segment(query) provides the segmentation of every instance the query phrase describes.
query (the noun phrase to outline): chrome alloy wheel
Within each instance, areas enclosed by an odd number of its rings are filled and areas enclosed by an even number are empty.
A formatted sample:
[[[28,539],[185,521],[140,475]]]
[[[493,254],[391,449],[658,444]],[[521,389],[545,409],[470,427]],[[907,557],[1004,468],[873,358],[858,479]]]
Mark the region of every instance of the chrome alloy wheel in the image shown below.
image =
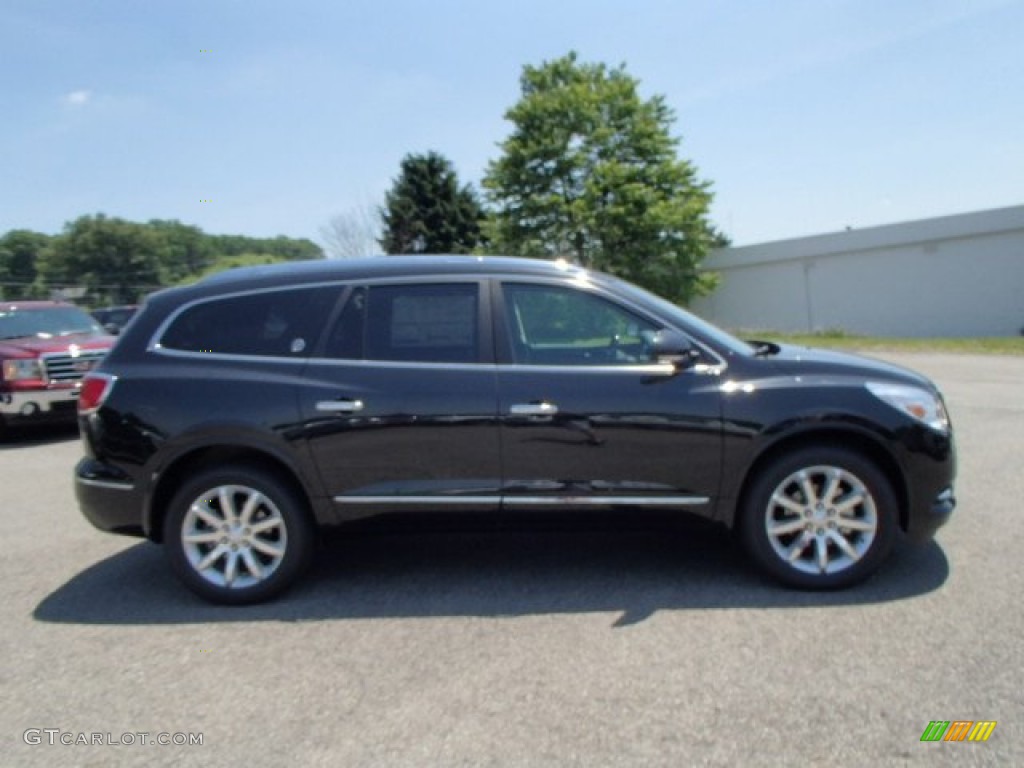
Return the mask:
[[[185,557],[197,575],[210,584],[220,588],[239,589],[251,587],[268,579],[279,567],[284,559],[288,544],[287,528],[282,514],[272,500],[256,489],[243,485],[215,486],[198,497],[190,504],[182,520],[181,543]]]
[[[828,465],[805,467],[787,476],[771,493],[765,512],[764,524],[768,540],[776,555],[793,569],[810,574],[831,574],[844,571],[858,563],[870,549],[878,533],[879,517],[874,498],[863,481],[846,469]]]

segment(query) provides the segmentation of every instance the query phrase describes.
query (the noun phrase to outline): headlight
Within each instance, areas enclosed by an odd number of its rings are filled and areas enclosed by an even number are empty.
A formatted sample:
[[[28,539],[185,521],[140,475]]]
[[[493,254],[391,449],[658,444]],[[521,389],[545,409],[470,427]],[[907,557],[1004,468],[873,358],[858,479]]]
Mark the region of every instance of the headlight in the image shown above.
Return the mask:
[[[44,380],[44,374],[41,361],[37,358],[22,358],[20,359],[11,359],[3,360],[2,367],[3,379],[9,381],[34,380]]]
[[[869,382],[865,385],[871,393],[888,404],[904,413],[938,431],[949,431],[949,419],[942,401],[937,393],[921,387],[883,382]]]

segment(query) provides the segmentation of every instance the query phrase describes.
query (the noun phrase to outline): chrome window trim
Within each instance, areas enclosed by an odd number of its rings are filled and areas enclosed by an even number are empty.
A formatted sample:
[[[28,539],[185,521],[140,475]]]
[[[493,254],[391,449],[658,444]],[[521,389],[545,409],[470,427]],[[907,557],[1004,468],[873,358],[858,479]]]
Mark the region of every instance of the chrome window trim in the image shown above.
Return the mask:
[[[489,369],[495,372],[553,372],[566,373],[583,371],[609,373],[625,373],[655,375],[670,375],[676,372],[675,367],[668,363],[655,363],[624,365],[536,365],[506,364],[486,362],[474,363],[454,363],[341,359],[317,357],[304,360],[308,364],[322,366],[350,366],[362,368],[399,368],[461,370],[474,370]]]
[[[250,363],[258,360],[280,364],[328,366],[345,366],[382,369],[479,371],[490,370],[496,373],[508,372],[513,373],[566,373],[645,374],[651,376],[669,376],[679,373],[693,373],[703,375],[718,375],[724,368],[724,364],[714,366],[702,364],[679,371],[671,363],[657,363],[622,365],[540,365],[504,364],[488,362],[470,363],[453,363],[351,359],[286,357],[209,353],[169,349],[158,346],[150,352],[164,356],[191,359],[208,359],[232,362]]]
[[[720,374],[728,368],[726,360],[711,347],[658,314],[610,291],[581,275],[568,271],[563,275],[519,275],[514,273],[438,274],[364,278],[356,277],[233,291],[194,299],[176,308],[155,330],[146,348],[147,352],[170,356],[194,359],[211,359],[243,362],[256,360],[276,362],[355,365],[368,364],[399,368],[443,368],[451,370],[478,370],[483,367],[492,367],[502,370],[526,370],[560,372],[581,371],[611,372],[620,370],[636,372],[651,369],[650,373],[661,374],[662,363],[617,366],[496,364],[490,361],[454,363],[364,360],[316,357],[278,357],[221,353],[211,353],[165,348],[159,342],[169,326],[185,311],[199,304],[257,294],[328,287],[337,287],[340,295],[346,287],[403,284],[429,284],[472,283],[482,284],[490,281],[501,285],[507,282],[561,286],[593,293],[610,302],[625,307],[628,311],[685,334],[700,349],[717,362],[712,364],[702,364],[680,371],[704,374]]]
[[[620,365],[535,365],[516,363],[514,364],[500,364],[496,367],[503,371],[517,373],[540,372],[567,373],[572,372],[625,373],[671,376],[672,375],[689,373],[708,374],[718,374],[724,369],[724,365],[713,365],[699,364],[690,368],[678,369],[672,363],[655,363]]]
[[[495,369],[499,366],[492,362],[482,362],[472,363],[460,362],[456,363],[376,360],[331,358],[317,357],[303,360],[306,364],[322,366],[347,366],[363,368],[410,369],[433,369],[479,371],[489,369]]]
[[[286,363],[303,366],[310,361],[306,357],[287,357],[256,355],[249,355],[225,353],[204,352],[170,349],[158,345],[148,350],[151,353],[169,357],[176,357],[194,359],[208,359],[232,362],[241,362],[252,363],[256,361],[277,363],[282,364]]]
[[[486,274],[469,274],[455,273],[451,274],[439,273],[426,273],[422,274],[384,277],[358,278],[349,279],[345,282],[354,286],[361,286],[370,287],[382,285],[393,285],[408,284],[425,286],[430,285],[443,285],[467,283],[474,283],[481,284],[491,277]]]

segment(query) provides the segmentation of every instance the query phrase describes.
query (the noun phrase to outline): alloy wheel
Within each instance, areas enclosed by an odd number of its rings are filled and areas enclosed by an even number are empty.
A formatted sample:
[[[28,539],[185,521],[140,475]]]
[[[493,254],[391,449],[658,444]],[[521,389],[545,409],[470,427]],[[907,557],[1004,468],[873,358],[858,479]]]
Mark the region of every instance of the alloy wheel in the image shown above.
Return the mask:
[[[287,525],[277,505],[259,490],[243,485],[232,484],[214,487],[194,499],[184,516],[181,528],[181,542],[185,556],[197,575],[210,584],[220,588],[243,589],[257,585],[272,576],[284,560],[288,545]]]
[[[879,521],[875,500],[865,483],[849,471],[840,467],[823,465],[803,468],[789,475],[779,483],[769,497],[764,519],[765,531],[774,553],[793,569],[810,574],[832,574],[846,570],[862,560],[872,546],[878,531]]]

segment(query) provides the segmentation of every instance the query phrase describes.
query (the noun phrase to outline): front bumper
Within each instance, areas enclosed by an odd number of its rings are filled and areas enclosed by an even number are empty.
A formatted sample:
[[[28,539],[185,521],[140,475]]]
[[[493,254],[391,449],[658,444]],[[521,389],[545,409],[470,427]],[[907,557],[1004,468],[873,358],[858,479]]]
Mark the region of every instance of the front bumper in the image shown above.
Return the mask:
[[[0,416],[9,423],[49,420],[74,420],[77,415],[77,405],[79,393],[79,387],[72,388],[28,390],[0,393]]]
[[[956,501],[953,488],[949,486],[932,499],[930,505],[923,505],[916,515],[912,515],[907,532],[914,541],[925,541],[933,537],[936,531],[948,522],[956,506]]]
[[[908,486],[907,511],[904,530],[913,541],[924,541],[930,539],[940,527],[949,522],[956,505],[954,486],[957,472],[957,460],[955,444],[952,433],[938,434],[922,427],[915,438],[903,441],[908,450],[903,459],[903,465]]]

